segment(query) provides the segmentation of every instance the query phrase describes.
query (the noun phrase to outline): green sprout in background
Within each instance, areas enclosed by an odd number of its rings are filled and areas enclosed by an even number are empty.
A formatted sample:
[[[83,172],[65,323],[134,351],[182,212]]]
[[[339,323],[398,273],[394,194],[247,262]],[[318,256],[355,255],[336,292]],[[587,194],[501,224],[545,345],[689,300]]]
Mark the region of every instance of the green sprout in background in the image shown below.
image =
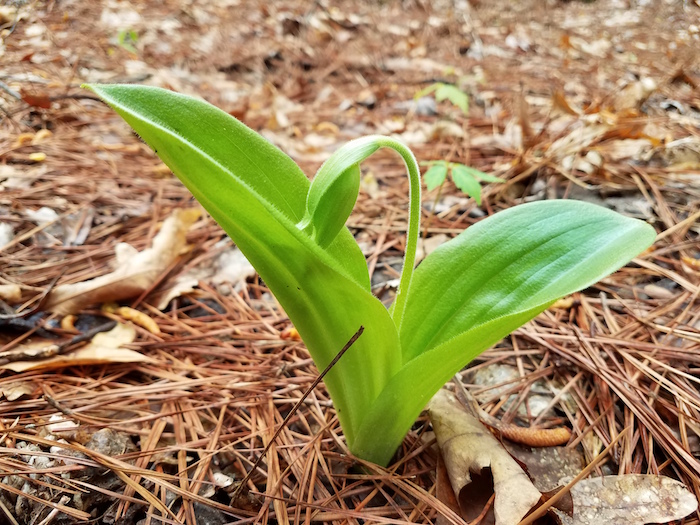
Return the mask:
[[[505,182],[503,179],[487,174],[479,170],[460,163],[450,162],[442,159],[420,163],[428,168],[424,175],[424,180],[429,191],[439,187],[440,189],[435,200],[435,205],[439,198],[449,173],[456,186],[465,194],[474,198],[477,205],[481,206],[481,187],[480,182],[500,183]],[[460,110],[466,117],[469,107],[469,96],[458,85],[436,82],[417,92],[413,98],[417,99],[433,93],[437,103],[447,100]]]
[[[469,98],[467,94],[456,85],[439,82],[436,82],[417,92],[414,98],[417,99],[434,93],[435,100],[439,103],[446,100],[450,101],[454,106],[460,109],[465,116],[468,112],[469,106]]]
[[[549,307],[557,299],[591,285],[628,262],[652,243],[656,235],[652,226],[589,203],[566,200],[540,201],[509,208],[480,221],[431,253],[414,270],[421,209],[419,166],[410,150],[398,140],[381,136],[361,137],[342,146],[321,167],[311,183],[289,156],[233,117],[203,101],[158,88],[130,85],[89,85],[92,90],[118,112],[157,153],[231,237],[258,272],[298,330],[319,370],[323,370],[360,326],[366,327],[363,334],[323,379],[330,394],[350,451],[356,456],[382,465],[388,464],[414,422],[432,396],[464,366],[502,338]],[[359,246],[345,224],[359,195],[360,163],[380,148],[394,149],[404,161],[409,177],[408,219],[405,260],[394,303],[388,311],[372,293],[367,263]]]
[[[138,35],[136,31],[128,29],[123,29],[118,32],[117,38],[117,43],[120,47],[133,54],[139,54],[135,46],[138,41]]]
[[[477,205],[481,206],[481,187],[480,182],[493,183],[502,183],[506,180],[488,174],[474,168],[459,163],[449,162],[442,160],[437,161],[431,161],[421,162],[421,165],[429,167],[424,174],[423,178],[428,190],[431,191],[438,187],[442,188],[447,179],[448,171],[456,186],[464,193],[474,199]]]

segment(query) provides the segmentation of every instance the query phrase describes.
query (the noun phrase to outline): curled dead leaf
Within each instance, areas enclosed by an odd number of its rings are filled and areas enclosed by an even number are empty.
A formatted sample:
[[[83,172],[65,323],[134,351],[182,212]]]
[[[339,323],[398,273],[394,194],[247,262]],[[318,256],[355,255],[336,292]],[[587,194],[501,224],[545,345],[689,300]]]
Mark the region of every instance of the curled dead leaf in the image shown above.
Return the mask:
[[[227,282],[233,284],[235,290],[239,290],[245,283],[246,279],[255,275],[256,271],[240,250],[236,247],[232,247],[216,257],[209,258],[206,262],[180,275],[175,281],[169,290],[159,298],[157,306],[160,310],[164,310],[173,299],[193,292],[198,285],[200,281],[208,282],[217,285]]]
[[[554,91],[552,98],[552,104],[553,108],[558,110],[566,114],[574,116],[579,116],[580,114],[577,110],[573,109],[567,100],[565,94],[560,88]]]
[[[34,145],[39,144],[52,137],[53,133],[47,129],[42,129],[38,131],[33,137],[31,143]]]
[[[44,109],[51,109],[51,98],[46,94],[38,94],[22,93],[22,100],[31,106]]]
[[[0,397],[4,396],[7,401],[13,401],[25,395],[29,395],[33,392],[35,387],[32,383],[20,381],[21,382],[11,382],[0,385]]]
[[[626,86],[618,93],[613,102],[615,110],[619,112],[628,109],[638,109],[657,88],[656,82],[652,78],[646,77],[638,81],[631,83]]]
[[[195,208],[178,210],[165,220],[159,233],[155,236],[151,247],[139,252],[124,243],[116,246],[117,269],[111,273],[86,281],[58,286],[50,293],[46,306],[46,310],[64,314],[77,313],[84,307],[91,304],[122,300],[139,295],[151,287],[156,280],[186,248],[186,234],[189,229],[200,216],[200,209]]]
[[[562,309],[567,310],[573,307],[575,300],[573,295],[567,296],[556,301],[549,307],[552,309]]]
[[[291,326],[283,331],[280,335],[281,339],[286,340],[300,341],[301,337],[299,333],[295,327]]]
[[[483,471],[490,469],[493,479],[493,489],[495,493],[494,510],[496,525],[516,525],[540,499],[541,495],[518,464],[491,433],[477,418],[470,415],[463,409],[453,394],[443,389],[430,402],[429,413],[452,486],[461,503],[473,493],[486,490],[484,486],[488,481]],[[468,510],[461,504],[463,514],[470,514]],[[477,517],[468,515],[467,520]]]
[[[60,323],[61,329],[69,333],[79,333],[79,330],[75,327],[75,323],[78,318],[75,314],[71,314],[63,317]]]
[[[566,427],[548,428],[530,428],[522,427],[513,424],[507,425],[501,423],[494,427],[502,437],[516,443],[534,447],[550,447],[562,445],[568,443],[572,435],[570,429]]]
[[[445,234],[439,234],[426,238],[419,239],[417,248],[416,261],[420,262],[437,248],[449,240],[449,237]]]
[[[16,138],[13,144],[14,147],[21,147],[32,143],[35,135],[34,133],[20,133]]]

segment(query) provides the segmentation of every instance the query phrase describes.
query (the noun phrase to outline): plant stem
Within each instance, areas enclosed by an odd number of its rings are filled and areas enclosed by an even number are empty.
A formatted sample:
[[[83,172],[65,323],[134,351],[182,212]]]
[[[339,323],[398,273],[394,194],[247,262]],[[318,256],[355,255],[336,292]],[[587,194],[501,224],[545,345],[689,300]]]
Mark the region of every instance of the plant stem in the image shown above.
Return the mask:
[[[382,147],[387,147],[397,152],[403,159],[408,172],[409,180],[409,203],[406,245],[404,263],[396,296],[392,309],[392,317],[399,330],[402,321],[407,297],[415,265],[415,260],[420,227],[421,200],[420,170],[414,155],[406,145],[395,139],[388,137],[382,137],[379,141]]]

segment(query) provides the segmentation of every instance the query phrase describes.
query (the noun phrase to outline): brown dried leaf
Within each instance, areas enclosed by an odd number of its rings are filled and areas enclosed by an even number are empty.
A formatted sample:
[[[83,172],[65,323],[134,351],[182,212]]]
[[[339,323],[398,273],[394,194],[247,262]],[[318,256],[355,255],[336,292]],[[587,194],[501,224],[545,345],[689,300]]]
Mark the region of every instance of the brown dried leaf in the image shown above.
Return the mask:
[[[544,493],[554,490],[563,485],[562,478],[574,478],[586,465],[585,458],[579,448],[554,447],[537,448],[524,446],[513,443],[505,442],[504,444],[513,457],[525,465],[527,473],[537,489]]]
[[[438,234],[427,238],[421,238],[418,242],[416,258],[416,263],[421,261],[440,246],[451,239],[445,234]]]
[[[574,116],[580,116],[579,112],[572,108],[568,101],[566,99],[564,92],[560,89],[556,89],[552,96],[553,108],[557,109],[566,114]]]
[[[38,95],[26,93],[22,93],[22,100],[31,106],[40,108],[45,109],[51,109],[51,100],[49,96],[45,94],[38,94]]]
[[[571,494],[573,501],[573,518],[557,512],[560,522],[570,525],[588,525],[606,523],[614,524],[621,523],[628,525],[642,525],[648,523],[665,523],[681,519],[696,510],[698,502],[695,496],[680,482],[663,476],[630,474],[626,475],[598,477],[583,480],[572,487]]]
[[[160,334],[161,331],[157,323],[145,313],[130,307],[125,306],[121,307],[113,303],[110,303],[103,305],[102,310],[103,312],[116,314],[123,318],[132,322],[135,324],[144,328],[153,334]]]
[[[139,295],[149,288],[180,254],[186,246],[186,233],[200,215],[200,210],[195,208],[176,211],[165,220],[160,231],[153,240],[152,247],[138,253],[128,244],[119,244],[116,249],[117,269],[110,273],[84,282],[61,285],[54,289],[47,300],[46,310],[63,314],[77,313],[87,305],[112,301],[114,302]]]
[[[657,88],[656,82],[650,78],[643,78],[624,87],[617,95],[614,100],[613,104],[616,111],[621,111],[629,109],[638,109]]]
[[[52,369],[70,366],[78,366],[111,363],[121,363],[152,362],[150,358],[132,350],[123,347],[122,345],[131,343],[135,339],[136,333],[134,326],[123,324],[117,324],[113,329],[107,332],[98,333],[89,344],[71,353],[42,360],[16,361],[1,365],[0,369],[7,369],[16,372],[23,372],[29,370],[44,369]],[[31,356],[47,345],[47,342],[35,342],[20,346],[15,348],[14,352],[23,352]]]
[[[557,159],[561,159],[570,155],[578,155],[581,151],[586,149],[597,143],[610,129],[609,125],[592,123],[586,123],[583,125],[575,128],[566,135],[554,141],[550,146],[547,153],[552,158]]]
[[[4,396],[7,401],[13,401],[25,395],[29,395],[33,392],[35,387],[34,384],[27,382],[12,382],[0,385],[0,397]]]
[[[211,283],[217,285],[227,282],[233,284],[236,291],[244,285],[247,278],[254,276],[256,272],[252,265],[237,247],[232,247],[214,258],[210,258],[204,263],[180,275],[175,281],[170,289],[159,299],[157,307],[161,310],[165,309],[172,299],[194,292],[200,281]]]
[[[517,524],[540,499],[541,495],[517,463],[484,425],[476,418],[468,414],[453,395],[445,390],[440,390],[432,400],[429,406],[429,413],[440,449],[454,490],[461,502],[473,491],[483,491],[483,487],[478,486],[485,482],[485,476],[479,475],[483,469],[490,469],[493,479],[495,523],[501,525]],[[472,483],[472,475],[479,478],[479,483]]]
[[[439,500],[450,508],[455,514],[460,515],[460,508],[449,478],[446,466],[443,458],[441,454],[438,454],[438,461],[436,469],[436,496]],[[436,519],[436,525],[444,525],[450,522],[443,516],[439,514]]]
[[[651,143],[649,139],[626,139],[606,141],[598,147],[599,150],[609,162],[618,162],[627,159],[641,160],[644,156],[651,148]]]
[[[5,285],[0,285],[0,299],[10,303],[18,302],[21,298],[21,294],[22,295],[20,286],[15,284],[9,284]]]

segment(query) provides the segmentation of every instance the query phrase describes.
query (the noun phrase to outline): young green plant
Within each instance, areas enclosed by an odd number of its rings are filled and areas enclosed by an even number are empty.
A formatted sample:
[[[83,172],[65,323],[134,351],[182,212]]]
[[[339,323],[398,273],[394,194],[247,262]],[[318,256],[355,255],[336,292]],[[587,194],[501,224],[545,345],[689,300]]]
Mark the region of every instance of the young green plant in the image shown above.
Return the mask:
[[[462,111],[465,116],[468,112],[469,106],[469,98],[467,94],[456,85],[439,82],[436,82],[417,92],[413,98],[416,99],[432,94],[433,94],[437,103],[447,100]]]
[[[443,160],[431,161],[422,162],[420,164],[428,167],[423,176],[424,181],[429,192],[439,186],[440,190],[445,183],[449,172],[455,185],[463,192],[474,199],[477,205],[481,206],[481,187],[480,182],[500,183],[505,182],[504,179],[490,175],[479,170],[459,163],[449,162]]]
[[[324,369],[359,326],[366,327],[363,334],[325,378],[350,450],[358,457],[386,466],[431,396],[473,358],[551,305],[556,299],[590,285],[620,267],[652,243],[656,233],[649,225],[587,203],[571,201],[544,201],[513,207],[483,220],[431,253],[414,272],[420,215],[420,170],[410,150],[396,139],[372,135],[348,142],[334,153],[311,182],[288,156],[230,115],[201,100],[157,88],[129,85],[88,85],[127,121],[184,183],[245,254],[294,323],[319,369]],[[409,178],[408,220],[405,261],[395,301],[389,311],[372,295],[366,260],[345,223],[358,196],[361,162],[382,147],[396,150],[406,165]]]
[[[123,29],[119,31],[117,37],[117,41],[118,45],[130,53],[137,54],[138,52],[135,46],[138,40],[138,35],[136,31],[132,30]]]

